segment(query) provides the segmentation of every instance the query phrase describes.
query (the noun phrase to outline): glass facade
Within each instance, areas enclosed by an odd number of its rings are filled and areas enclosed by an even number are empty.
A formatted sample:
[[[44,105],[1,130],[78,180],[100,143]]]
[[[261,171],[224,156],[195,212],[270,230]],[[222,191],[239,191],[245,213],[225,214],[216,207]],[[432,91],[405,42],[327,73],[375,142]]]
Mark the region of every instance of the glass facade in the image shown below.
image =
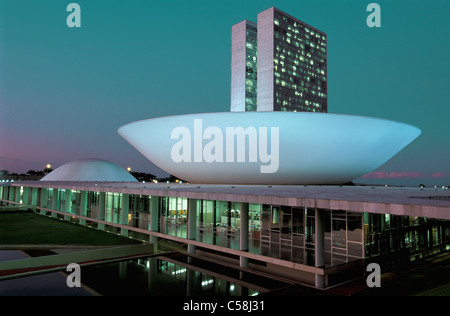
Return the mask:
[[[400,216],[385,214],[358,213],[341,210],[320,209],[323,219],[325,267],[331,267],[366,258],[382,258],[386,265],[406,262],[450,249],[450,221],[409,216]],[[240,249],[241,212],[244,205],[248,206],[248,224],[249,252],[270,257],[313,266],[315,262],[316,232],[316,216],[314,208],[285,206],[281,205],[257,204],[203,199],[195,201],[195,214],[196,240],[207,244],[216,245],[233,249]],[[156,196],[110,192],[84,191],[77,190],[28,187],[2,187],[0,199],[4,200],[36,205],[42,214],[55,212],[52,216],[96,227],[100,226],[96,220],[105,221],[112,224],[125,225],[147,231],[151,229],[152,205],[156,206],[157,225],[152,230],[168,235],[188,239],[188,211],[189,199],[184,197]],[[92,218],[87,220],[83,217]]]
[[[161,197],[159,204],[160,205],[159,212],[159,231],[166,234],[183,238],[187,238],[187,198],[177,197]]]
[[[117,224],[121,223],[121,214],[120,210],[121,206],[121,202],[122,194],[118,193],[107,192],[106,194],[105,205],[105,220],[109,222],[111,222]]]
[[[315,210],[310,208],[301,208],[282,206],[264,205],[263,210],[263,220],[261,232],[261,246],[262,254],[308,265],[314,265],[315,259],[315,245],[316,241],[315,230]],[[332,266],[352,261],[363,258],[363,231],[362,214],[342,211],[330,210],[321,210],[324,214],[324,228],[325,262],[325,266]]]
[[[274,111],[297,111],[320,112],[327,112],[327,42],[325,34],[312,28],[301,22],[288,16],[275,9],[274,17]]]
[[[245,23],[245,50],[240,46],[243,40],[239,32],[232,38],[232,110],[243,110],[241,103],[245,103],[245,111],[281,111],[328,112],[327,97],[327,41],[326,34],[290,16],[275,8],[271,8],[258,14],[258,24],[246,20],[238,24],[241,31],[242,23]],[[244,58],[245,53],[245,100],[242,99],[240,89],[244,84],[241,76],[233,77],[233,70],[237,73],[242,69],[242,64],[233,64],[233,60],[237,61]],[[239,45],[240,49],[233,48]]]
[[[256,111],[257,107],[257,28],[255,23],[247,21],[246,28],[246,56],[245,60],[246,64],[245,79],[245,111]]]
[[[446,220],[433,219],[410,216],[398,216],[387,214],[378,214],[364,213],[365,249],[365,257],[391,257],[391,259],[385,261],[393,263],[401,263],[407,261],[419,259],[449,249],[450,241],[450,222]]]

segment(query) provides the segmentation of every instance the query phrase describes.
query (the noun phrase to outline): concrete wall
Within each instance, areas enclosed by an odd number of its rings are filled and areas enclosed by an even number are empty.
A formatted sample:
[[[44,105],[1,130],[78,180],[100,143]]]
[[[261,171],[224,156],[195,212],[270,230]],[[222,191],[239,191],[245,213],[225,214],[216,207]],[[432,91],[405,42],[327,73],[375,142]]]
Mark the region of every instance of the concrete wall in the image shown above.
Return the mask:
[[[258,53],[257,62],[258,75],[257,84],[257,111],[273,111],[274,107],[273,103],[274,99],[274,72],[273,74],[274,67],[273,63],[274,49],[274,26],[273,22],[274,18],[274,10],[272,8],[258,14],[257,23],[258,27],[257,42],[257,49]]]
[[[235,25],[233,25],[232,30],[231,67],[231,102],[230,111],[245,111],[245,100],[246,58],[246,28],[247,21],[245,20]]]

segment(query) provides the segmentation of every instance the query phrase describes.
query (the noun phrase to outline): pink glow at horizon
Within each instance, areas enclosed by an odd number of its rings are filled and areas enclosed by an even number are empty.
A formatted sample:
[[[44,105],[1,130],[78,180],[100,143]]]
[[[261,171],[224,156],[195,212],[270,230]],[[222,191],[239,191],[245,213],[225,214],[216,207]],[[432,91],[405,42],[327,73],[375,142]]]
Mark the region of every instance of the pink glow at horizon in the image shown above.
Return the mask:
[[[450,173],[448,172],[436,172],[438,173],[433,173],[433,178],[441,178],[450,177]]]
[[[395,171],[388,172],[380,171],[375,171],[367,174],[362,177],[362,178],[367,179],[390,179],[397,178],[410,179],[429,178],[430,176],[425,173],[416,171],[403,171],[399,172]],[[450,173],[446,172],[436,172],[431,175],[432,178],[445,178],[450,177]]]

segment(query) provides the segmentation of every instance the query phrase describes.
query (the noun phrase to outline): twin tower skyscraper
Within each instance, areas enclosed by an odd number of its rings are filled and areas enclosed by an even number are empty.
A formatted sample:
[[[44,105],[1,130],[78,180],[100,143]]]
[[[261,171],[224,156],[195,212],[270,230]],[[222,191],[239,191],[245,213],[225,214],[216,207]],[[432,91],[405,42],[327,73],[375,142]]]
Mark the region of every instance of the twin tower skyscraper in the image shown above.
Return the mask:
[[[279,111],[328,112],[327,97],[327,38],[325,33],[273,7],[258,14],[256,23],[246,20],[234,25],[232,29],[231,87],[231,111]]]

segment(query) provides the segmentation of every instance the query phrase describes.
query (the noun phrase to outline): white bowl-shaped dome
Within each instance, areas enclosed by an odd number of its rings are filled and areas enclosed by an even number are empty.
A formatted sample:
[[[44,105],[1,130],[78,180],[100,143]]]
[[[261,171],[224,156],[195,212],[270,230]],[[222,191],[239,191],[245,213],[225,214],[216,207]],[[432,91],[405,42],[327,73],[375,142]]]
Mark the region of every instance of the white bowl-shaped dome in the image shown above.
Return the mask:
[[[146,157],[166,172],[188,181],[198,183],[247,184],[343,184],[369,173],[383,164],[420,135],[420,129],[407,124],[381,119],[352,115],[303,112],[227,112],[223,113],[190,114],[150,119],[130,123],[119,128],[118,133]]]
[[[89,158],[87,159],[81,159],[67,163],[57,168],[41,179],[40,181],[86,181],[109,182],[135,182],[137,181],[129,172],[117,165],[108,161],[100,159]]]

